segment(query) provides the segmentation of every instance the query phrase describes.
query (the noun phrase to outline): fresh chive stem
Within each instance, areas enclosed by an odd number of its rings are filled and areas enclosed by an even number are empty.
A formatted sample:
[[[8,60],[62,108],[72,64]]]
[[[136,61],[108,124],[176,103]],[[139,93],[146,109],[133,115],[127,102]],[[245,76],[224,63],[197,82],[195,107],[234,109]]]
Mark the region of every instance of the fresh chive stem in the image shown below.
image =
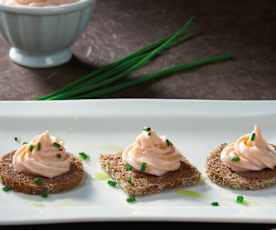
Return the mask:
[[[74,88],[69,91],[65,92],[62,94],[57,95],[50,98],[52,100],[59,100],[65,98],[69,98],[75,95],[78,95],[80,91],[81,92],[86,92],[99,88],[99,84],[109,79],[112,79],[120,74],[127,69],[131,68],[134,64],[142,58],[143,58],[147,55],[143,55],[134,58],[123,63],[119,65],[114,68],[110,69],[110,71],[107,71],[101,75],[98,76],[92,79],[88,82],[86,84],[82,85],[77,88]]]
[[[142,84],[149,81],[159,80],[159,79],[173,75],[179,72],[187,71],[192,70],[196,68],[198,68],[208,64],[212,64],[229,60],[233,58],[233,56],[229,54],[223,54],[225,55],[215,56],[211,56],[201,60],[195,61],[189,64],[179,64],[172,67],[167,68],[148,74],[146,74],[136,79],[127,80],[127,81],[118,84],[114,86],[112,86],[92,92],[86,93],[79,96],[73,97],[72,99],[96,98],[98,98],[104,96],[108,94],[112,94],[130,87]]]
[[[71,91],[73,89],[77,89],[85,83],[85,85],[94,83],[96,80],[95,78],[102,80],[104,75],[105,76],[109,74],[107,73],[115,75],[114,74],[113,70],[119,66],[120,66],[126,62],[128,62],[132,59],[139,57],[140,57],[141,60],[146,54],[159,46],[169,38],[169,37],[166,38],[152,44],[146,46],[146,47],[142,48],[126,57],[114,63],[104,66],[97,70],[91,72],[91,73],[84,76],[77,80],[66,85],[66,86],[61,89],[55,91],[50,94],[36,98],[36,99],[41,100],[57,100],[56,96],[58,96],[63,93]],[[188,34],[186,35],[178,38],[168,46],[165,50],[170,48],[194,37],[196,35],[194,34]]]
[[[49,95],[44,96],[37,98],[40,100],[52,100],[65,99],[86,90],[90,91],[110,84],[129,75],[134,71],[143,66],[147,64],[158,55],[165,50],[191,37],[190,34],[183,38],[183,37],[187,30],[192,24],[193,18],[190,18],[181,29],[174,34],[170,36],[155,43],[149,45],[116,62],[112,64],[105,66],[100,69],[93,72],[74,82],[70,83],[62,89],[56,91]],[[124,67],[122,72],[116,75],[112,78],[105,73],[108,69],[109,73],[114,70],[113,68],[121,65],[125,65],[126,61],[129,65],[129,61],[133,61],[135,57],[136,63],[131,66],[126,68]],[[88,89],[88,84],[82,85],[85,81],[90,79],[93,75],[98,77],[94,78],[88,83],[93,86]],[[103,78],[102,73],[106,75]]]
[[[147,54],[143,54],[143,55],[135,57],[132,59],[128,60],[114,68],[90,80],[89,82],[76,88],[71,89],[71,90],[58,95],[52,97],[47,99],[54,100],[59,100],[68,99],[72,97],[77,96],[81,93],[89,92],[97,89],[102,88],[115,82],[126,77],[139,68],[145,65],[150,61],[141,63],[147,56]],[[141,64],[138,67],[137,62]]]
[[[135,51],[126,57],[123,58],[113,63],[103,66],[99,69],[95,70],[88,74],[70,83],[69,83],[63,88],[59,90],[57,90],[48,95],[39,97],[38,99],[41,100],[47,99],[60,93],[62,93],[75,87],[80,85],[84,82],[92,77],[97,76],[123,63],[128,60],[137,56],[141,54],[144,54],[148,52],[157,47],[167,39],[168,39],[168,37],[164,39],[163,39],[148,45]]]
[[[195,34],[188,34],[187,32],[193,22],[193,16],[176,32],[156,42],[147,45],[131,53],[131,54],[112,63],[101,67],[80,78],[79,79],[68,84],[61,89],[55,91],[48,95],[36,98],[40,100],[56,100],[77,99],[81,99],[105,97],[112,94],[130,87],[150,81],[157,80],[173,75],[179,72],[191,70],[207,64],[210,64],[227,60],[232,59],[232,55],[227,54],[220,56],[213,56],[193,62],[189,64],[180,64],[158,71],[148,74],[143,75],[136,79],[125,79],[135,71],[151,62],[154,59],[166,50],[187,40],[193,37]]]

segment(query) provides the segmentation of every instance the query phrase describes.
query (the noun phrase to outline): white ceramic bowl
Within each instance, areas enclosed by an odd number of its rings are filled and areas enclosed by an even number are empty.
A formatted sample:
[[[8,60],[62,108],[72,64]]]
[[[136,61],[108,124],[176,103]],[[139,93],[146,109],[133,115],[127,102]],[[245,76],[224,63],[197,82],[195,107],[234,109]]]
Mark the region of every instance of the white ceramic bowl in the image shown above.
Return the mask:
[[[80,34],[80,33],[84,31],[90,19],[91,13],[95,5],[96,0],[81,0],[78,2],[60,6],[38,7],[21,7],[0,5],[0,32],[2,36],[12,47],[9,53],[11,59],[18,64],[34,68],[45,68],[60,65],[69,61],[72,55],[70,47]]]

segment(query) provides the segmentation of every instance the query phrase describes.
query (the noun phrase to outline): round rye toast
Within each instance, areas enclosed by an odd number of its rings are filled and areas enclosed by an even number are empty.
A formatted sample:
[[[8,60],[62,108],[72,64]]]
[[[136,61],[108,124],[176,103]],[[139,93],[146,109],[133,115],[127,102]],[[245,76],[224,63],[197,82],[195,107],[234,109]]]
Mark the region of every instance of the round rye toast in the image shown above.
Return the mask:
[[[53,178],[49,178],[37,176],[15,171],[12,165],[12,160],[15,150],[3,156],[0,160],[0,176],[2,184],[10,188],[14,191],[19,192],[30,194],[40,194],[44,192],[53,193],[57,193],[67,191],[73,189],[81,183],[84,176],[84,172],[82,163],[77,159],[73,158],[71,165],[70,171],[64,174],[57,176]],[[35,183],[37,177],[42,178],[41,183]]]
[[[220,159],[221,152],[228,144],[223,144],[218,146],[215,150],[210,153],[207,160],[207,173],[210,180],[216,184],[221,185],[219,186],[229,187],[233,189],[246,190],[257,190],[262,189],[276,185],[276,168],[272,169],[264,169],[260,171],[256,171],[236,172],[233,171],[225,165],[223,163]],[[276,146],[273,145],[275,149]]]

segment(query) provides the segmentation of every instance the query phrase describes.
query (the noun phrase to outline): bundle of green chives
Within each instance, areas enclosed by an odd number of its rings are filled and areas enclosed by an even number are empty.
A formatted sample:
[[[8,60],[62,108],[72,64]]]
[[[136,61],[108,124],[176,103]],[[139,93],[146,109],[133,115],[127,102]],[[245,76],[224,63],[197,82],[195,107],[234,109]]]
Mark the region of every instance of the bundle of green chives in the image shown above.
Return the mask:
[[[164,51],[192,37],[192,35],[187,33],[187,31],[192,24],[194,18],[190,18],[177,32],[169,36],[154,43],[148,45],[132,53],[126,57],[112,63],[104,66],[88,74],[73,82],[68,84],[63,88],[45,96],[39,97],[38,100],[55,100],[78,99],[99,98],[120,91],[129,87],[165,77],[170,76],[176,73],[193,69],[204,65],[227,60],[232,58],[232,56],[227,54],[220,56],[212,56],[202,60],[195,61],[189,64],[181,64],[152,73],[141,76],[136,79],[126,79],[130,74],[149,63]]]

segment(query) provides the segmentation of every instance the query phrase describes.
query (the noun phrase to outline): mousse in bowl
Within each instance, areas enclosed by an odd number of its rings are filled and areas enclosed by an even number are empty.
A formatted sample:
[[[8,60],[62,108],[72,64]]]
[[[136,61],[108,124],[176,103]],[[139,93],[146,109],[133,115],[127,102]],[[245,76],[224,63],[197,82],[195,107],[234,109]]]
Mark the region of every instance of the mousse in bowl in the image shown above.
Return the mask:
[[[95,5],[96,0],[0,0],[0,33],[4,39],[11,47],[9,54],[11,60],[18,64],[33,68],[44,68],[61,65],[67,62],[71,59],[72,55],[70,47],[76,40],[80,34],[84,31],[90,21],[91,15]]]

